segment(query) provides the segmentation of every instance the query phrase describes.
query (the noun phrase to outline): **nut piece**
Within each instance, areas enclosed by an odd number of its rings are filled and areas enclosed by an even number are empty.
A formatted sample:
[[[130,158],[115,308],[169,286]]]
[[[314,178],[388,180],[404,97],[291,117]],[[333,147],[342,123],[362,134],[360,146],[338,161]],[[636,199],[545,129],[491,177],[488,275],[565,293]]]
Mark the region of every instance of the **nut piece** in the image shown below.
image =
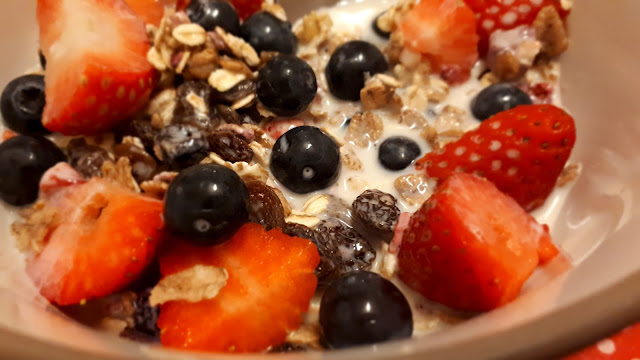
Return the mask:
[[[171,301],[181,300],[195,303],[204,300],[209,300],[215,298],[219,292],[226,284],[229,276],[226,269],[212,266],[196,265],[196,266],[168,276],[160,280],[158,284],[152,289],[149,299],[150,306],[154,306]]]
[[[420,205],[424,203],[431,195],[433,186],[427,176],[423,174],[409,174],[398,177],[394,182],[394,186],[402,198],[411,206]]]
[[[149,103],[146,110],[146,114],[151,116],[153,126],[157,128],[163,128],[169,125],[172,121],[174,112],[177,102],[176,90],[173,87],[162,91],[155,96]]]
[[[186,46],[195,47],[204,44],[207,38],[206,30],[198,24],[194,23],[190,23],[188,24],[182,24],[174,28],[172,32],[172,35],[177,41]]]
[[[569,43],[567,33],[561,18],[557,11],[553,6],[549,5],[541,10],[534,21],[533,26],[536,32],[536,37],[542,44],[542,53],[550,57],[554,57],[563,53],[568,49]]]
[[[368,112],[361,114],[357,114],[352,117],[345,139],[346,141],[351,142],[357,146],[362,147],[368,146],[370,142],[374,142],[381,138],[384,126],[380,117],[374,113]]]
[[[208,79],[208,83],[214,88],[220,92],[225,92],[231,89],[246,78],[245,74],[233,72],[223,68],[212,71]]]
[[[126,157],[120,157],[115,164],[110,161],[105,161],[102,166],[103,179],[104,178],[120,184],[127,188],[137,192],[141,191],[132,173],[132,168],[130,164],[130,160]]]
[[[520,74],[521,70],[521,66],[520,62],[516,56],[510,51],[504,51],[496,55],[495,59],[493,60],[491,69],[493,74],[500,79],[505,81],[512,80],[516,79]]]
[[[294,29],[294,33],[302,44],[316,43],[322,41],[330,33],[333,23],[330,17],[327,13],[323,13],[319,14],[314,11],[303,17],[301,24]]]
[[[405,106],[416,110],[420,112],[426,112],[429,101],[427,90],[420,86],[411,85],[406,88],[406,91],[401,94],[402,101],[403,101]]]
[[[396,108],[399,108],[403,105],[395,90],[402,85],[395,79],[387,75],[381,74],[376,74],[376,75],[367,80],[364,88],[360,91],[360,96],[363,107],[363,109],[368,110],[377,109],[391,105]]]
[[[241,58],[250,66],[254,67],[260,64],[260,59],[257,53],[249,43],[240,38],[228,33],[221,28],[216,26],[215,32],[220,36],[231,51],[236,57]]]

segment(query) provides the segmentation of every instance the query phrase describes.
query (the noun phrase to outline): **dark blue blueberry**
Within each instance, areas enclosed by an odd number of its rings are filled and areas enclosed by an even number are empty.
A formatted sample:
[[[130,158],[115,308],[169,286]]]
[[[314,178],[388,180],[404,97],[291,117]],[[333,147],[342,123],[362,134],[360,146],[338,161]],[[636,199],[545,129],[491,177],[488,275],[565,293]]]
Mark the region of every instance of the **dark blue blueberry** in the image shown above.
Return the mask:
[[[395,339],[407,338],[411,336],[413,331],[413,323],[411,309],[405,297],[393,283],[377,274],[371,272],[361,271],[341,277],[328,287],[322,296],[320,308],[320,322],[326,343],[334,348],[344,348],[360,345],[377,343]]]
[[[257,80],[257,94],[260,102],[277,115],[286,116],[292,116],[304,111],[315,97],[317,90],[317,85],[315,73],[307,63],[294,55],[279,55],[269,60],[264,67],[260,69]]]
[[[45,134],[49,132],[42,126],[42,113],[45,106],[45,93],[44,76],[40,75],[24,75],[13,80],[5,87],[0,100],[0,108],[5,124],[11,129],[22,134]]]
[[[356,101],[360,99],[360,91],[364,87],[366,76],[372,76],[375,74],[384,72],[388,70],[388,64],[384,56],[379,49],[370,43],[363,41],[357,40],[348,42],[340,46],[334,51],[326,68],[326,76],[330,91],[334,95],[339,99],[346,100]]]
[[[191,21],[198,24],[208,31],[214,31],[216,27],[220,27],[229,33],[238,35],[240,31],[240,24],[237,12],[229,2],[222,0],[199,0],[195,1],[192,1],[185,11]]]
[[[380,14],[373,20],[372,24],[372,28],[377,35],[385,39],[389,39],[391,34],[390,32],[385,31],[380,28],[378,24],[378,20],[384,13],[384,12]]]
[[[38,197],[40,180],[45,171],[57,164],[66,160],[64,153],[50,141],[42,137],[26,136],[17,136],[0,143],[0,199],[12,205],[19,206],[33,203]]]
[[[307,193],[326,188],[336,181],[340,171],[340,155],[339,148],[333,139],[316,127],[302,126],[290,130],[281,136],[276,142],[272,151],[270,168],[276,179],[289,189],[297,193]]]
[[[259,53],[263,51],[270,51],[279,52],[283,54],[294,54],[297,48],[298,40],[292,31],[290,23],[281,20],[267,12],[261,11],[252,15],[244,21],[241,27],[241,36]]]
[[[506,83],[498,83],[489,86],[481,91],[472,102],[471,107],[472,112],[475,117],[480,120],[485,120],[494,115],[500,112],[508,110],[520,105],[528,105],[532,104],[531,98],[522,90],[518,87],[514,85]]]
[[[169,187],[165,200],[164,217],[167,228],[174,233],[185,235],[188,240],[198,245],[209,246],[225,242],[235,233],[240,226],[248,221],[249,207],[249,194],[243,181],[235,172],[223,166],[212,164],[199,164],[184,170],[176,177]]]
[[[416,142],[406,137],[397,136],[395,137],[391,137],[387,139],[380,145],[379,149],[378,158],[381,164],[386,168],[390,170],[402,170],[409,166],[421,153],[420,148]]]

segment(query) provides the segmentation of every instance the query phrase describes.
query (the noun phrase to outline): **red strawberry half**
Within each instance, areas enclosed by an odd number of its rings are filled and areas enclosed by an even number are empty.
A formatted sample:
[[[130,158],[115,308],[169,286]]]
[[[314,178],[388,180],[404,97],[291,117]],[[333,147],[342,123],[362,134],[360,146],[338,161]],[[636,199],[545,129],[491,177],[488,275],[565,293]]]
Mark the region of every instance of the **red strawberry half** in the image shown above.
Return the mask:
[[[553,189],[570,155],[576,139],[576,132],[573,118],[561,109],[552,105],[524,105],[497,114],[481,123],[477,129],[465,133],[460,139],[426,155],[416,162],[416,169],[424,169],[429,176],[438,178],[440,182],[457,172],[475,173],[490,180],[503,192],[511,196],[524,208],[529,211],[542,205]]]
[[[147,102],[154,84],[154,70],[146,59],[149,43],[144,24],[123,0],[38,0],[37,15],[40,28],[40,46],[47,60],[45,79],[46,104],[43,115],[43,124],[47,129],[69,135],[98,133],[108,129],[139,111]]]
[[[27,272],[44,297],[59,305],[69,305],[107,295],[124,287],[133,281],[145,268],[153,258],[161,235],[163,225],[162,214],[163,206],[162,202],[133,192],[101,179],[93,179],[86,183],[61,188],[57,193],[48,195],[45,206],[57,214],[52,222],[45,239],[45,245],[42,251],[27,261]]]
[[[470,8],[458,0],[430,0],[421,2],[411,9],[401,23],[399,28],[405,39],[405,45],[415,51],[427,56],[437,68],[447,75],[446,79],[452,82],[461,82],[467,79],[473,66],[478,58],[477,48],[478,38],[476,34],[476,24],[474,15]]]
[[[553,6],[558,12],[562,19],[566,19],[571,10],[562,8],[561,0],[464,0],[477,16],[477,31],[480,38],[479,45],[480,54],[484,56],[487,52],[489,43],[489,39],[492,33],[497,30],[508,30],[523,25],[532,25],[535,19],[540,10],[547,6]]]
[[[503,194],[490,182],[470,174],[456,174],[444,182],[424,205],[414,214],[404,235],[398,256],[399,276],[408,285],[430,299],[456,309],[468,311],[483,311],[490,310],[509,302],[516,298],[525,282],[539,264],[547,261],[557,255],[558,251],[552,243],[546,226],[540,225],[511,198]]]
[[[316,247],[308,240],[284,235],[278,228],[267,232],[260,224],[247,223],[227,243],[213,247],[197,247],[183,242],[169,248],[166,255],[160,257],[161,273],[165,277],[198,265],[221,267],[227,270],[229,278],[215,298],[194,303],[185,301],[171,301],[160,305],[160,316],[158,320],[163,345],[182,349],[224,352],[242,352],[261,351],[285,341],[287,332],[297,329],[302,321],[302,313],[306,311],[316,288],[317,280],[314,271],[320,260]]]
[[[142,20],[146,23],[158,26],[164,15],[165,7],[172,9],[175,9],[179,0],[125,0],[126,2],[138,16]]]

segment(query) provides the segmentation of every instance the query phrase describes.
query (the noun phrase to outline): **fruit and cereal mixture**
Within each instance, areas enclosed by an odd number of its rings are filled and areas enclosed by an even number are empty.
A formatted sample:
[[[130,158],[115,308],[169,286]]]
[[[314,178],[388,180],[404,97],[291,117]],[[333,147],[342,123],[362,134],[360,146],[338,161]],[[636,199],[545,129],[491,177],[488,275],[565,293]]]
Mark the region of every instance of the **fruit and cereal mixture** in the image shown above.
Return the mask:
[[[218,352],[273,352],[336,349],[425,335],[513,301],[536,268],[560,256],[547,227],[530,214],[579,172],[579,166],[567,163],[576,139],[575,120],[560,107],[558,58],[568,47],[566,20],[571,9],[561,0],[346,0],[328,8],[317,8],[294,22],[279,4],[269,0],[37,0],[42,71],[17,77],[2,91],[1,110],[6,128],[0,146],[0,197],[22,217],[11,226],[17,246],[26,256],[26,272],[45,298],[69,315],[90,311],[123,337],[179,349]]]

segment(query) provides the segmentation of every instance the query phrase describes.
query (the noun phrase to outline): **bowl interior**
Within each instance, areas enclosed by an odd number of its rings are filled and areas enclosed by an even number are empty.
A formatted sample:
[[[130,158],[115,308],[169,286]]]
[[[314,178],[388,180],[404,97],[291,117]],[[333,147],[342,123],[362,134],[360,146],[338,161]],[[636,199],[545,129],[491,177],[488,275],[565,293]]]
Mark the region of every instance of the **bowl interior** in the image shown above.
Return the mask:
[[[562,95],[565,106],[575,117],[578,130],[578,141],[571,161],[581,165],[581,173],[574,185],[553,199],[548,211],[536,215],[549,222],[554,240],[567,256],[556,260],[534,275],[518,300],[498,310],[478,317],[430,337],[326,354],[285,355],[287,359],[328,358],[332,359],[373,358],[446,358],[470,355],[474,358],[519,357],[542,357],[577,346],[640,316],[640,309],[633,306],[640,293],[640,263],[637,258],[640,248],[636,235],[640,229],[638,201],[640,194],[640,141],[640,102],[635,99],[640,90],[640,68],[636,65],[640,55],[640,45],[635,36],[635,27],[640,11],[640,2],[632,0],[607,2],[596,0],[582,0],[576,4],[571,20],[571,48],[563,58]],[[0,349],[10,358],[38,358],[47,353],[54,359],[83,359],[90,353],[96,358],[205,358],[212,359],[229,357],[216,355],[183,354],[128,342],[89,329],[71,322],[52,309],[39,297],[24,274],[22,258],[14,247],[8,230],[12,219],[11,209],[0,208]],[[3,0],[0,4],[0,29],[7,30],[0,45],[0,89],[14,77],[37,63],[37,27],[35,19],[35,0]],[[329,0],[281,0],[293,18],[321,5],[334,2]]]

